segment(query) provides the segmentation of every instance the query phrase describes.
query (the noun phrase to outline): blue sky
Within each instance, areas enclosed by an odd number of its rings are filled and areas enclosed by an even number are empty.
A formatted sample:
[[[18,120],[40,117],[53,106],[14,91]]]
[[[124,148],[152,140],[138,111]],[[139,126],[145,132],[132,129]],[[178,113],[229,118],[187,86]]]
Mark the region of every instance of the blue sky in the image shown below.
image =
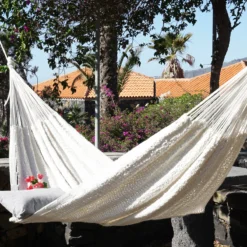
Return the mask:
[[[197,22],[194,26],[190,25],[185,29],[184,33],[190,32],[193,34],[191,41],[188,45],[187,53],[195,57],[195,64],[192,68],[184,63],[182,65],[185,70],[198,69],[202,63],[205,67],[210,66],[212,49],[212,13],[204,13],[198,12],[197,17]],[[231,38],[231,42],[225,60],[226,62],[231,60],[240,58],[247,57],[247,36],[246,32],[247,22],[247,13],[245,12],[241,19],[241,24],[237,28],[233,30]],[[160,76],[164,67],[164,65],[159,64],[157,61],[147,62],[150,57],[153,57],[153,50],[146,47],[143,50],[141,54],[141,66],[139,67],[135,66],[134,71],[144,74],[148,76]],[[41,82],[50,79],[54,77],[53,74],[57,71],[53,71],[48,67],[47,60],[48,55],[39,50],[34,49],[34,53],[33,58],[31,64],[40,67],[37,74],[38,78],[38,82]],[[149,42],[151,38],[140,35],[134,39],[133,43],[134,47],[143,42]],[[156,17],[155,24],[156,32],[160,34],[161,22],[161,17]],[[37,78],[29,78],[30,83],[37,83]],[[70,68],[65,71],[69,72],[74,70],[74,68]]]

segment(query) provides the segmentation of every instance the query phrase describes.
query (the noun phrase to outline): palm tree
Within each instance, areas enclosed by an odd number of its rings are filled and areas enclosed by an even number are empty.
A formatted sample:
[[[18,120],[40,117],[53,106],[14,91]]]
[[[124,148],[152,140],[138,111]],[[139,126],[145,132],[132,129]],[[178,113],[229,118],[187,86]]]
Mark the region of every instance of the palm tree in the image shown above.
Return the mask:
[[[140,62],[139,57],[141,52],[141,48],[139,47],[133,50],[133,46],[131,45],[129,45],[123,53],[122,51],[122,54],[119,60],[118,65],[118,78],[117,89],[119,94],[120,94],[124,87],[124,86],[128,79],[135,65],[140,65]],[[123,67],[123,62],[126,57],[127,59]],[[129,52],[129,56],[128,54]]]
[[[141,52],[141,48],[133,49],[133,45],[129,45],[122,53],[117,66],[117,72],[118,76],[117,81],[117,90],[119,95],[121,91],[122,91],[124,86],[127,81],[132,70],[135,65],[140,65],[139,57]],[[82,80],[83,78],[83,83],[91,90],[94,86],[95,75],[94,73],[96,61],[96,57],[94,53],[90,53],[86,55],[85,55],[82,62],[81,67],[77,62],[70,60],[70,61],[80,72],[80,74],[74,78],[71,87],[73,88],[76,83],[77,82]],[[123,66],[123,64],[125,60],[125,57],[127,60]],[[86,69],[88,68],[89,70]]]
[[[162,73],[162,77],[165,78],[184,78],[184,74],[183,70],[181,66],[180,59],[184,62],[188,63],[189,65],[193,66],[195,60],[194,57],[188,54],[184,57],[184,54],[187,47],[187,43],[193,35],[190,33],[184,35],[180,34],[168,33],[166,35],[162,36],[158,36],[156,39],[152,40],[153,44],[150,48],[156,50],[155,53],[156,57],[150,59],[147,61],[160,60],[161,64],[162,62],[165,63],[165,68]]]
[[[96,64],[96,57],[94,53],[87,53],[83,58],[81,65],[76,62],[77,61],[70,60],[70,64],[71,62],[80,72],[80,74],[74,78],[71,86],[73,89],[76,82],[79,81],[83,80],[83,84],[84,84],[90,89],[92,89],[94,86],[95,76],[94,72]],[[89,70],[86,69],[88,68]]]

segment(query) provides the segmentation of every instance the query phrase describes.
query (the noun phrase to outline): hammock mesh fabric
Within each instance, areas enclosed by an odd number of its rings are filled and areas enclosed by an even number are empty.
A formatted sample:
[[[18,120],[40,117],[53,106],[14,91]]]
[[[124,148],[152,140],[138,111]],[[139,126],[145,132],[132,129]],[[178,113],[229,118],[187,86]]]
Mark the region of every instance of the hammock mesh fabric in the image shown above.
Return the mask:
[[[65,191],[64,195],[39,210],[33,215],[23,220],[12,218],[12,221],[24,223],[57,221],[64,222],[87,222],[105,225],[125,225],[137,223],[146,220],[154,220],[203,212],[206,204],[229,172],[246,138],[247,130],[247,67],[212,94],[192,110],[167,127],[163,129],[115,161],[110,160],[106,155],[97,149],[40,99],[32,89],[23,80],[14,69],[13,62],[9,58],[10,80],[10,114],[11,118],[10,143],[10,162],[11,190],[18,190],[26,189],[25,177],[31,174],[44,173],[50,187],[54,188],[58,187]]]

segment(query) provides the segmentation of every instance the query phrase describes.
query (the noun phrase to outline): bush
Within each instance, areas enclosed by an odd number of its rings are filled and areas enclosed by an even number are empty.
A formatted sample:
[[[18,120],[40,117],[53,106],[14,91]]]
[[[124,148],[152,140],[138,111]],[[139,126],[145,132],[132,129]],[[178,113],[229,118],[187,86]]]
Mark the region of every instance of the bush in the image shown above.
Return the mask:
[[[202,100],[202,95],[194,95],[186,94],[177,98],[169,98],[165,99],[159,103],[145,107],[139,107],[131,112],[127,110],[121,111],[118,109],[115,110],[115,115],[106,117],[101,120],[100,143],[100,149],[104,152],[113,152],[117,151],[122,152],[126,152],[142,142],[163,128],[167,126],[177,119],[182,115],[190,110]],[[77,130],[90,141],[94,144],[94,119],[92,118],[90,124],[84,125],[76,126]]]
[[[132,111],[127,110],[121,111],[120,109],[116,108],[113,116],[108,116],[101,119],[100,144],[100,149],[104,152],[126,152],[139,144],[163,128],[167,126],[194,107],[196,105],[203,99],[201,95],[194,95],[186,94],[177,98],[166,98],[159,103],[144,107],[138,107]],[[94,129],[94,117],[87,121],[84,121],[84,119],[77,110],[67,119],[86,139],[93,143],[95,142]],[[8,137],[0,137],[0,158],[8,157],[8,146],[9,142]],[[83,124],[77,124],[82,122],[86,122]]]
[[[7,137],[0,137],[0,158],[8,158],[9,150],[9,138]]]

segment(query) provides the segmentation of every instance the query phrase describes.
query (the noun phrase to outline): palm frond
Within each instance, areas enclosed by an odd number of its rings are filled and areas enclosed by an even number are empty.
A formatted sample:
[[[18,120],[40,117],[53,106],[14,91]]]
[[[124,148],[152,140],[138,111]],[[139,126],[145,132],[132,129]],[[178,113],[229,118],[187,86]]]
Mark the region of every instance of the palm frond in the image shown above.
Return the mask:
[[[152,40],[153,45],[149,47],[155,50],[156,50],[155,55],[156,56],[157,54],[157,59],[161,61],[162,62],[166,61],[165,62],[165,68],[163,72],[162,71],[162,76],[169,77],[173,77],[180,78],[184,77],[183,70],[178,59],[178,55],[183,56],[187,47],[187,42],[191,39],[192,35],[192,33],[188,33],[184,35],[182,34],[172,33],[168,33],[162,36],[158,36],[156,39]],[[194,57],[190,55],[186,55],[186,57],[181,59],[184,62],[186,62],[192,66],[193,65],[195,61]],[[149,61],[150,61],[157,60],[155,59],[150,57]]]
[[[94,81],[95,77],[94,73],[96,62],[96,57],[94,53],[89,53],[85,55],[82,60],[82,64],[81,65],[77,62],[73,60],[69,60],[69,62],[75,66],[80,72],[80,74],[74,78],[74,79],[72,82],[71,89],[73,89],[75,85],[75,83],[82,80],[82,83],[88,87],[90,89],[92,89],[94,85]],[[92,73],[88,73],[87,69],[85,68],[87,68],[91,69]]]
[[[153,57],[149,59],[148,62],[150,62],[155,60],[159,60],[159,58],[157,57]]]
[[[124,66],[125,67],[119,68],[118,73],[118,91],[119,93],[123,90],[124,86],[126,83],[128,79],[130,74],[132,71],[134,66],[136,65],[140,65],[140,62],[139,57],[142,50],[140,49],[142,48],[138,48],[134,50],[129,49],[130,54]]]
[[[123,51],[119,60],[118,65],[118,69],[119,71],[122,66],[124,59],[127,58],[128,60],[128,54],[126,53],[130,52],[128,51],[134,47],[130,44],[125,50],[126,51]]]
[[[182,60],[182,61],[187,63],[191,66],[193,66],[195,62],[195,58],[189,54],[187,54],[185,59],[184,57]]]
[[[73,80],[71,86],[71,88],[75,88],[75,84],[79,81],[80,81],[85,78],[84,77],[82,74],[80,74],[76,76]]]

